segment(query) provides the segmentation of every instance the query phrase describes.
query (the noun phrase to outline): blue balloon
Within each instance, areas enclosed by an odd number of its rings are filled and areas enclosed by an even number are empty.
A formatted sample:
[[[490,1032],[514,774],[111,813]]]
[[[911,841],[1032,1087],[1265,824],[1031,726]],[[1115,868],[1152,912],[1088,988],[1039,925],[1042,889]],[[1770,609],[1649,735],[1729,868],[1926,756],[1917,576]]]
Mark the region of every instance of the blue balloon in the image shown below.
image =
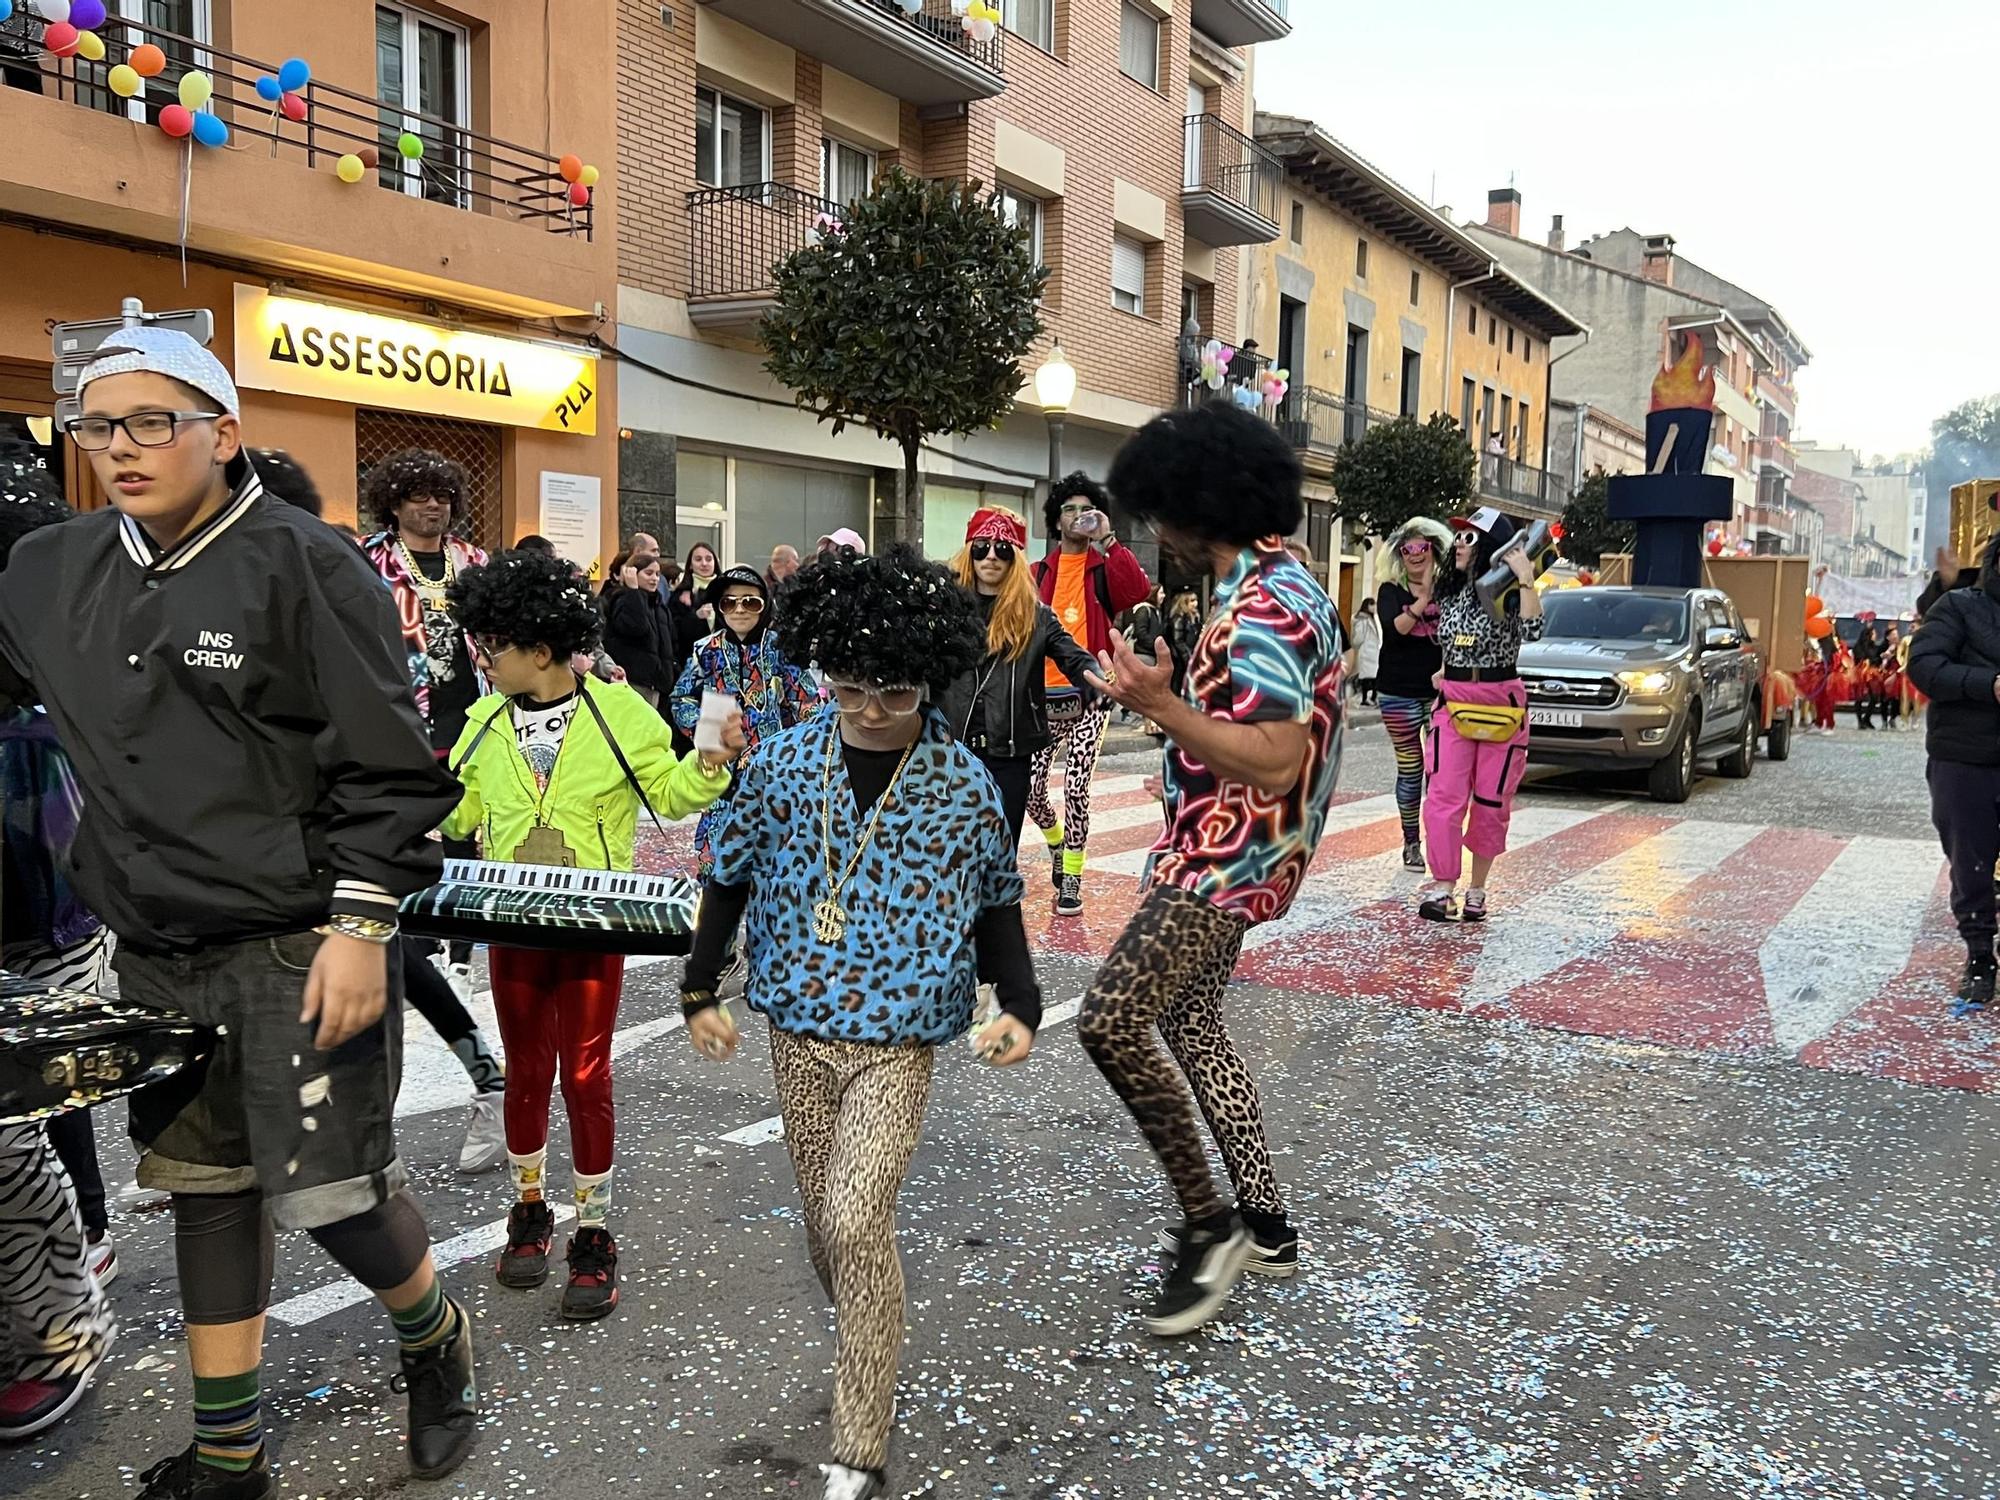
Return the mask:
[[[269,103],[275,104],[279,102],[284,92],[280,79],[272,75],[263,75],[256,80],[256,90],[260,98]]]
[[[0,25],[11,19],[13,12],[12,0],[0,0]]]
[[[280,92],[296,92],[301,89],[310,81],[311,71],[307,62],[301,58],[294,57],[283,63],[277,76]]]
[[[229,128],[217,115],[208,111],[198,111],[193,113],[193,135],[196,141],[207,147],[218,148],[226,145],[229,139]]]

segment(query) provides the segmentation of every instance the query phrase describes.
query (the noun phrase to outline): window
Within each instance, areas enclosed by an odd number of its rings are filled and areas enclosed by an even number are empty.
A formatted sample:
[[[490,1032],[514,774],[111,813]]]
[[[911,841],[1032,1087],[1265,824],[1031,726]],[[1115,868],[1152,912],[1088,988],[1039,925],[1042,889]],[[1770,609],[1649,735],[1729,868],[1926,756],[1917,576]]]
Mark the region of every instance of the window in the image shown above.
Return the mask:
[[[1462,395],[1460,425],[1470,440],[1476,436],[1473,416],[1477,387],[1475,381],[1470,377],[1462,379]]]
[[[1181,310],[1181,323],[1182,331],[1199,331],[1202,325],[1201,313],[1202,287],[1195,283],[1186,283],[1183,287]]]
[[[117,25],[122,20],[191,39],[199,45],[212,41],[210,0],[106,0],[107,20],[98,30],[113,49],[112,55],[94,63],[74,54],[71,59],[77,99],[91,107],[141,121],[156,122],[160,105],[172,102],[179,77],[195,68],[213,70],[215,62],[201,47]],[[154,86],[127,100],[109,90],[108,71],[122,55],[117,49],[121,39],[126,50],[151,40],[165,52],[168,64]]]
[[[1038,265],[1043,264],[1043,235],[1044,215],[1041,201],[1002,184],[996,191],[996,204],[1002,218],[1010,227],[1026,229],[1029,235],[1029,249],[1032,260]]]
[[[1159,21],[1127,0],[1121,5],[1119,63],[1121,71],[1150,88],[1158,88]]]
[[[469,206],[468,151],[463,133],[469,124],[469,42],[464,29],[421,12],[379,3],[375,10],[380,149],[382,185],[433,201]],[[403,133],[415,133],[425,144],[421,158],[403,159],[395,144]]]
[[[697,87],[696,176],[701,183],[718,187],[742,187],[770,181],[770,124],[768,112],[757,106],[737,100],[708,87]]]
[[[1508,325],[1506,331],[1506,349],[1507,353],[1512,354],[1515,349],[1515,330],[1512,325]]]
[[[1365,278],[1368,273],[1368,259],[1369,245],[1365,239],[1359,239],[1356,244],[1355,273],[1358,278]]]
[[[1421,272],[1411,271],[1409,301],[1412,306],[1416,306],[1420,303],[1421,287]]]
[[[1305,221],[1305,210],[1302,202],[1294,201],[1291,206],[1290,229],[1290,238],[1293,244],[1303,245]]]
[[[1478,325],[1479,311],[1476,305],[1470,305],[1468,311],[1468,332],[1475,335],[1478,331]]]
[[[1421,352],[1405,347],[1402,352],[1401,384],[1399,414],[1413,416],[1420,415],[1421,391]]]
[[[1525,356],[1526,362],[1532,364],[1534,360],[1535,352],[1535,341],[1531,338],[1524,339],[1525,349]]]
[[[867,196],[873,184],[877,163],[875,153],[826,137],[822,142],[821,197],[846,205]]]
[[[1497,319],[1489,313],[1487,327],[1487,337],[1490,345],[1497,343]]]
[[[1112,303],[1115,308],[1142,317],[1145,312],[1145,288],[1147,269],[1147,250],[1141,242],[1119,235],[1113,237],[1111,266]]]
[[[1053,22],[1054,0],[1002,0],[1002,21],[1006,29],[1046,51],[1054,51],[1054,33]]]
[[[1516,459],[1525,462],[1529,453],[1529,420],[1530,404],[1523,399],[1518,405],[1517,426],[1517,439],[1515,453]]]
[[[1500,418],[1496,433],[1503,453],[1511,446],[1510,441],[1513,431],[1513,411],[1514,401],[1512,395],[1502,395],[1500,403]]]

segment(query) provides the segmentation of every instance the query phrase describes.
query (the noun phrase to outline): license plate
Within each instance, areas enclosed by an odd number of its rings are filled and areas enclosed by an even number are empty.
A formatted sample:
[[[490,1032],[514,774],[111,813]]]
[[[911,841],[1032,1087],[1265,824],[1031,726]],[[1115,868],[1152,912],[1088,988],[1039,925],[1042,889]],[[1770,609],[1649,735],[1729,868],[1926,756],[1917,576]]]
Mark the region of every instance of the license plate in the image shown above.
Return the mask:
[[[1563,727],[1580,728],[1583,724],[1582,711],[1539,707],[1530,707],[1528,711],[1528,722],[1531,727]]]

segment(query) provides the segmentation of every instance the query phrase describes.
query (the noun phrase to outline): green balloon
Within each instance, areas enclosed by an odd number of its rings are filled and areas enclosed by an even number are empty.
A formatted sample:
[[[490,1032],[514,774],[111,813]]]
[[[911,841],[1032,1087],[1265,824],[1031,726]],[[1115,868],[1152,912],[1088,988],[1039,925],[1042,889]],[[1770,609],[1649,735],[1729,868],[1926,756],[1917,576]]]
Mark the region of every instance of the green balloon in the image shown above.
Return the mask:
[[[424,144],[420,136],[411,132],[405,132],[399,137],[398,148],[402,157],[412,160],[420,160],[424,154]]]

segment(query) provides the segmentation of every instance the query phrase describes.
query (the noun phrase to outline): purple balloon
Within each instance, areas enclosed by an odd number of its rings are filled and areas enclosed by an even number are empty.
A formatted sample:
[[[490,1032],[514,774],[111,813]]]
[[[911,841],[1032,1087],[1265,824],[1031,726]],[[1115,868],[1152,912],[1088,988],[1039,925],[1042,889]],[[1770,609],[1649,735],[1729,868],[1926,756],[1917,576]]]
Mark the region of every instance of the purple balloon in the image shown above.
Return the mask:
[[[70,11],[70,23],[80,31],[95,30],[102,26],[108,16],[103,0],[72,0]]]

